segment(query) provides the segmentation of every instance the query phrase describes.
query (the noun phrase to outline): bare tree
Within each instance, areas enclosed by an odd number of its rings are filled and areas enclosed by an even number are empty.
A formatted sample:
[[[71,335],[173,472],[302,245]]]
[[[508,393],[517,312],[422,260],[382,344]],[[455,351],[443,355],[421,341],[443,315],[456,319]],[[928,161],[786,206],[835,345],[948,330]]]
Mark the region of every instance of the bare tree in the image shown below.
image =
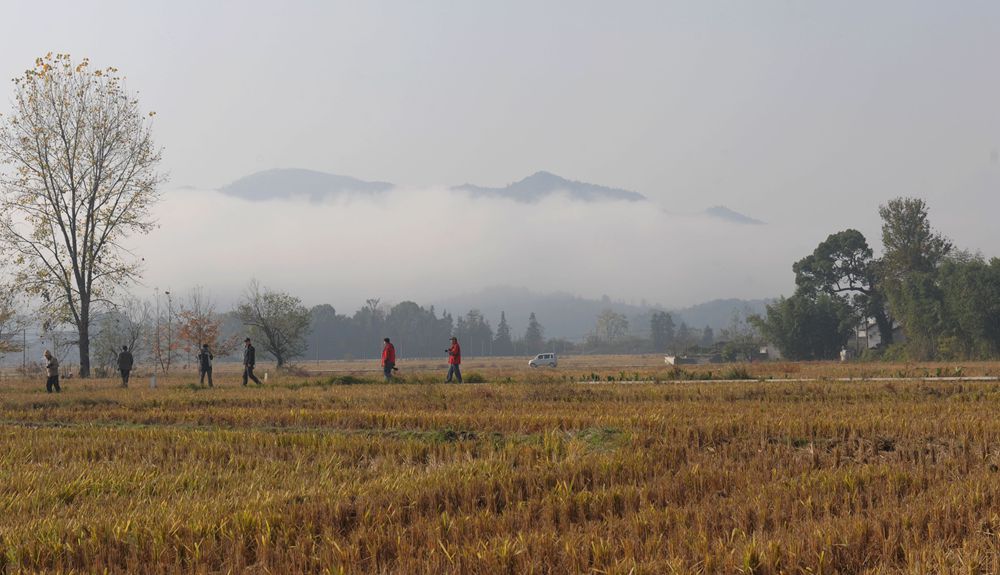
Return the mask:
[[[169,373],[174,353],[180,348],[181,342],[177,336],[178,324],[174,321],[175,317],[172,294],[168,289],[163,292],[166,301],[165,305],[161,305],[161,298],[158,288],[155,295],[155,306],[153,332],[150,342],[151,350],[155,363],[159,365],[162,373]]]
[[[21,330],[26,326],[26,318],[19,311],[19,303],[18,290],[8,285],[0,285],[0,357],[8,353],[22,351]]]
[[[617,313],[610,309],[605,309],[599,315],[596,322],[595,330],[598,337],[609,343],[613,343],[618,340],[627,335],[629,324],[625,314]]]
[[[129,297],[115,308],[122,338],[122,345],[126,345],[136,358],[140,357],[144,349],[144,345],[148,339],[148,334],[153,325],[153,316],[152,307],[149,301],[143,301]]]
[[[723,348],[723,357],[730,361],[751,361],[765,343],[758,327],[759,321],[750,321],[749,318],[753,315],[745,307],[742,311],[734,310],[731,317],[730,327],[722,330],[722,340],[726,342]]]
[[[128,297],[123,301],[115,303],[113,308],[102,314],[97,320],[97,333],[91,340],[92,360],[92,367],[96,366],[99,372],[107,373],[113,370],[122,346],[127,347],[137,360],[141,357],[153,326],[153,315],[150,302]]]
[[[237,313],[243,323],[252,330],[264,351],[275,357],[278,368],[282,367],[292,359],[303,355],[305,351],[310,319],[309,313],[298,298],[282,292],[276,292],[262,287],[256,280],[252,280],[248,286],[243,298],[237,309]]]
[[[109,377],[116,362],[122,336],[121,325],[113,311],[97,315],[94,319],[91,331],[91,358],[92,376],[101,377]]]
[[[0,245],[15,268],[15,282],[27,293],[40,298],[45,316],[55,323],[71,323],[78,331],[81,376],[90,376],[89,331],[94,304],[110,302],[115,290],[138,277],[140,264],[122,243],[132,233],[147,233],[155,226],[149,210],[158,197],[157,186],[163,179],[157,169],[161,153],[151,140],[151,114],[141,114],[137,100],[127,92],[116,69],[91,70],[88,59],[74,64],[68,54],[48,55],[15,80],[13,112],[0,121],[0,160],[8,167],[0,177]]]
[[[78,345],[76,338],[76,334],[71,331],[65,331],[61,330],[49,323],[45,323],[42,328],[41,337],[42,342],[53,354],[62,366],[69,352],[73,347]]]

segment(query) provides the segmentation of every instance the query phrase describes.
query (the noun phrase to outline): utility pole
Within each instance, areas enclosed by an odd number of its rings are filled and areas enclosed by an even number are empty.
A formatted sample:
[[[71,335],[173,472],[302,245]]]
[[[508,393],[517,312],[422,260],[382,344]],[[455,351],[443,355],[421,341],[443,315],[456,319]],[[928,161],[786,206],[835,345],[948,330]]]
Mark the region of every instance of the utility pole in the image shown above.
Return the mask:
[[[168,303],[167,318],[168,322],[167,343],[167,352],[166,371],[169,371],[171,365],[172,343],[172,302],[170,290],[165,290],[165,294],[167,297]]]
[[[155,348],[156,362],[160,364],[161,370],[163,366],[161,354],[162,353],[161,342],[160,325],[159,302],[159,293],[158,288],[154,288],[155,296],[155,306],[156,310],[155,313],[156,318],[155,337]],[[155,387],[155,372],[153,381],[152,379],[151,387]]]

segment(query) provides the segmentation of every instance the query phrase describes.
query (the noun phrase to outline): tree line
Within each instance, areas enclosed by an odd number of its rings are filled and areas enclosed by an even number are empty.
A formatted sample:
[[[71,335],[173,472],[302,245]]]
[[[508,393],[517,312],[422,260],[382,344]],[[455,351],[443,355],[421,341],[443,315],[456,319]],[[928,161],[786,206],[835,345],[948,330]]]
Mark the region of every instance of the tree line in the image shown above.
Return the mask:
[[[505,312],[501,312],[495,325],[476,308],[456,317],[447,311],[438,315],[434,306],[424,307],[412,301],[405,301],[392,306],[381,305],[381,299],[373,298],[352,315],[340,314],[330,305],[319,305],[310,310],[311,331],[307,338],[308,351],[305,358],[332,359],[370,358],[379,355],[381,338],[390,336],[402,357],[440,357],[449,337],[454,335],[461,342],[463,353],[469,356],[526,356],[544,352],[569,353],[640,353],[682,351],[701,346],[711,346],[716,342],[712,328],[692,329],[683,322],[676,327],[670,314],[664,311],[652,312],[649,337],[632,335],[626,315],[606,309],[595,318],[593,331],[580,341],[546,337],[544,327],[533,311],[528,315],[526,327],[521,334],[512,331]]]
[[[238,359],[240,341],[249,335],[264,355],[272,357],[280,367],[299,361],[334,359],[368,359],[378,357],[383,337],[391,337],[401,358],[440,357],[451,336],[458,337],[466,356],[526,356],[544,352],[571,353],[617,353],[706,351],[716,343],[712,328],[692,329],[682,322],[676,327],[671,315],[664,311],[651,312],[649,338],[631,335],[625,315],[607,309],[596,317],[593,331],[581,341],[545,337],[545,328],[532,311],[523,332],[514,334],[503,311],[495,326],[476,308],[459,317],[408,301],[386,306],[379,298],[371,298],[351,315],[338,313],[332,305],[322,304],[307,309],[295,295],[272,290],[252,280],[239,301],[230,311],[220,311],[203,288],[197,287],[184,294],[157,293],[153,300],[141,301],[130,297],[95,316],[91,345],[94,367],[101,374],[113,371],[118,350],[125,344],[138,360],[154,365],[159,371],[168,372],[175,366],[192,364],[202,344],[208,344],[217,357]],[[45,335],[60,360],[78,346],[74,336],[58,337],[54,331]],[[0,297],[0,334],[16,332],[13,324],[4,320]],[[722,330],[723,337],[730,337],[731,330]]]
[[[927,202],[917,198],[896,198],[880,206],[882,255],[878,258],[862,233],[852,228],[832,234],[810,254],[793,264],[796,293],[767,307],[766,314],[753,320],[765,338],[775,343],[789,359],[832,359],[860,329],[873,326],[880,342],[876,348],[863,352],[873,358],[917,360],[993,359],[1000,355],[1000,259],[986,259],[982,254],[956,248],[951,241],[931,226]]]
[[[106,304],[94,316],[87,332],[92,367],[100,376],[113,371],[120,348],[125,345],[138,360],[166,373],[179,366],[191,365],[203,344],[208,344],[219,359],[238,359],[243,338],[249,335],[264,356],[272,357],[280,368],[297,361],[325,359],[362,359],[378,357],[383,337],[391,337],[401,358],[440,357],[451,336],[458,337],[466,356],[527,356],[542,352],[573,353],[606,353],[679,352],[708,349],[716,342],[712,328],[692,329],[682,322],[676,327],[670,313],[655,310],[649,317],[649,337],[633,335],[626,315],[607,309],[596,316],[593,331],[581,341],[545,337],[545,328],[532,311],[522,332],[514,333],[503,311],[495,325],[476,308],[458,317],[407,300],[390,306],[373,297],[352,314],[340,314],[329,303],[307,308],[297,296],[271,289],[251,280],[240,298],[230,310],[220,310],[207,291],[198,286],[183,294],[157,291],[154,297],[145,301],[127,295]],[[80,351],[79,332],[37,322],[45,316],[25,313],[22,302],[11,289],[0,293],[0,354],[20,350],[21,331],[30,325],[40,327],[40,337],[64,364],[74,350]]]

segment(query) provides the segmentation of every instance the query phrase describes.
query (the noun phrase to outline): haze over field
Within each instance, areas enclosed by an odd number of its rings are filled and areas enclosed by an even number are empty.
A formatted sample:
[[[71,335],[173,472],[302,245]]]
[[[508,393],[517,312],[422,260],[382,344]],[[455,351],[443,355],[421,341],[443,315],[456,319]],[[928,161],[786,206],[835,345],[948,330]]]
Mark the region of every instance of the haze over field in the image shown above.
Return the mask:
[[[925,198],[935,226],[961,246],[989,250],[1000,243],[1000,229],[993,223],[1000,204],[1000,77],[993,72],[1000,49],[1000,5],[989,2],[890,1],[795,4],[784,2],[401,2],[53,2],[39,19],[35,3],[16,0],[5,5],[6,30],[0,72],[12,78],[47,51],[62,51],[123,70],[145,109],[157,111],[156,132],[171,179],[155,212],[161,228],[129,245],[146,260],[145,291],[202,284],[224,303],[236,297],[251,277],[301,296],[307,304],[329,302],[348,312],[369,297],[430,302],[500,284],[678,307],[722,297],[763,298],[792,292],[791,264],[832,232],[855,226],[878,246],[878,205],[900,194]],[[283,183],[256,201],[218,191],[246,176],[277,168],[307,169],[377,183],[374,193],[286,197]],[[623,194],[517,196],[528,188],[506,187],[540,171]]]

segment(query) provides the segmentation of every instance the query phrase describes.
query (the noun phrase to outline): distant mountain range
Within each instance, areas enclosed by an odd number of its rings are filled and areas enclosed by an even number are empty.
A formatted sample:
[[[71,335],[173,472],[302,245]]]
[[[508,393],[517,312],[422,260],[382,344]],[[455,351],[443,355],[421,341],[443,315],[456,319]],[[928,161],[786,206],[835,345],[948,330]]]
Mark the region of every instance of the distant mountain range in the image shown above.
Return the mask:
[[[750,217],[730,209],[724,206],[715,206],[704,210],[706,215],[734,223],[756,225],[763,225],[764,222]]]
[[[530,203],[536,202],[554,194],[564,193],[574,200],[590,202],[612,200],[637,202],[648,200],[645,196],[639,193],[622,189],[608,187],[582,182],[568,180],[546,171],[540,171],[530,176],[501,188],[482,187],[471,184],[465,184],[451,189],[467,193],[473,197],[495,197]]]
[[[273,169],[255,173],[239,179],[219,189],[224,194],[251,201],[261,201],[277,199],[305,198],[313,202],[319,202],[344,195],[353,194],[376,196],[392,190],[396,185],[387,182],[362,180],[351,177],[304,169]],[[501,198],[523,203],[535,203],[552,196],[561,195],[575,201],[592,203],[613,201],[636,202],[645,202],[649,200],[643,193],[566,179],[546,171],[539,172],[503,187],[485,187],[467,183],[450,189],[473,198]],[[764,223],[720,205],[702,211],[702,215],[731,223],[760,225]]]
[[[350,177],[303,169],[275,169],[259,172],[243,177],[218,190],[225,194],[252,201],[300,197],[304,197],[314,202],[319,202],[332,197],[348,193],[379,194],[390,190],[395,186],[386,182],[369,182]]]

